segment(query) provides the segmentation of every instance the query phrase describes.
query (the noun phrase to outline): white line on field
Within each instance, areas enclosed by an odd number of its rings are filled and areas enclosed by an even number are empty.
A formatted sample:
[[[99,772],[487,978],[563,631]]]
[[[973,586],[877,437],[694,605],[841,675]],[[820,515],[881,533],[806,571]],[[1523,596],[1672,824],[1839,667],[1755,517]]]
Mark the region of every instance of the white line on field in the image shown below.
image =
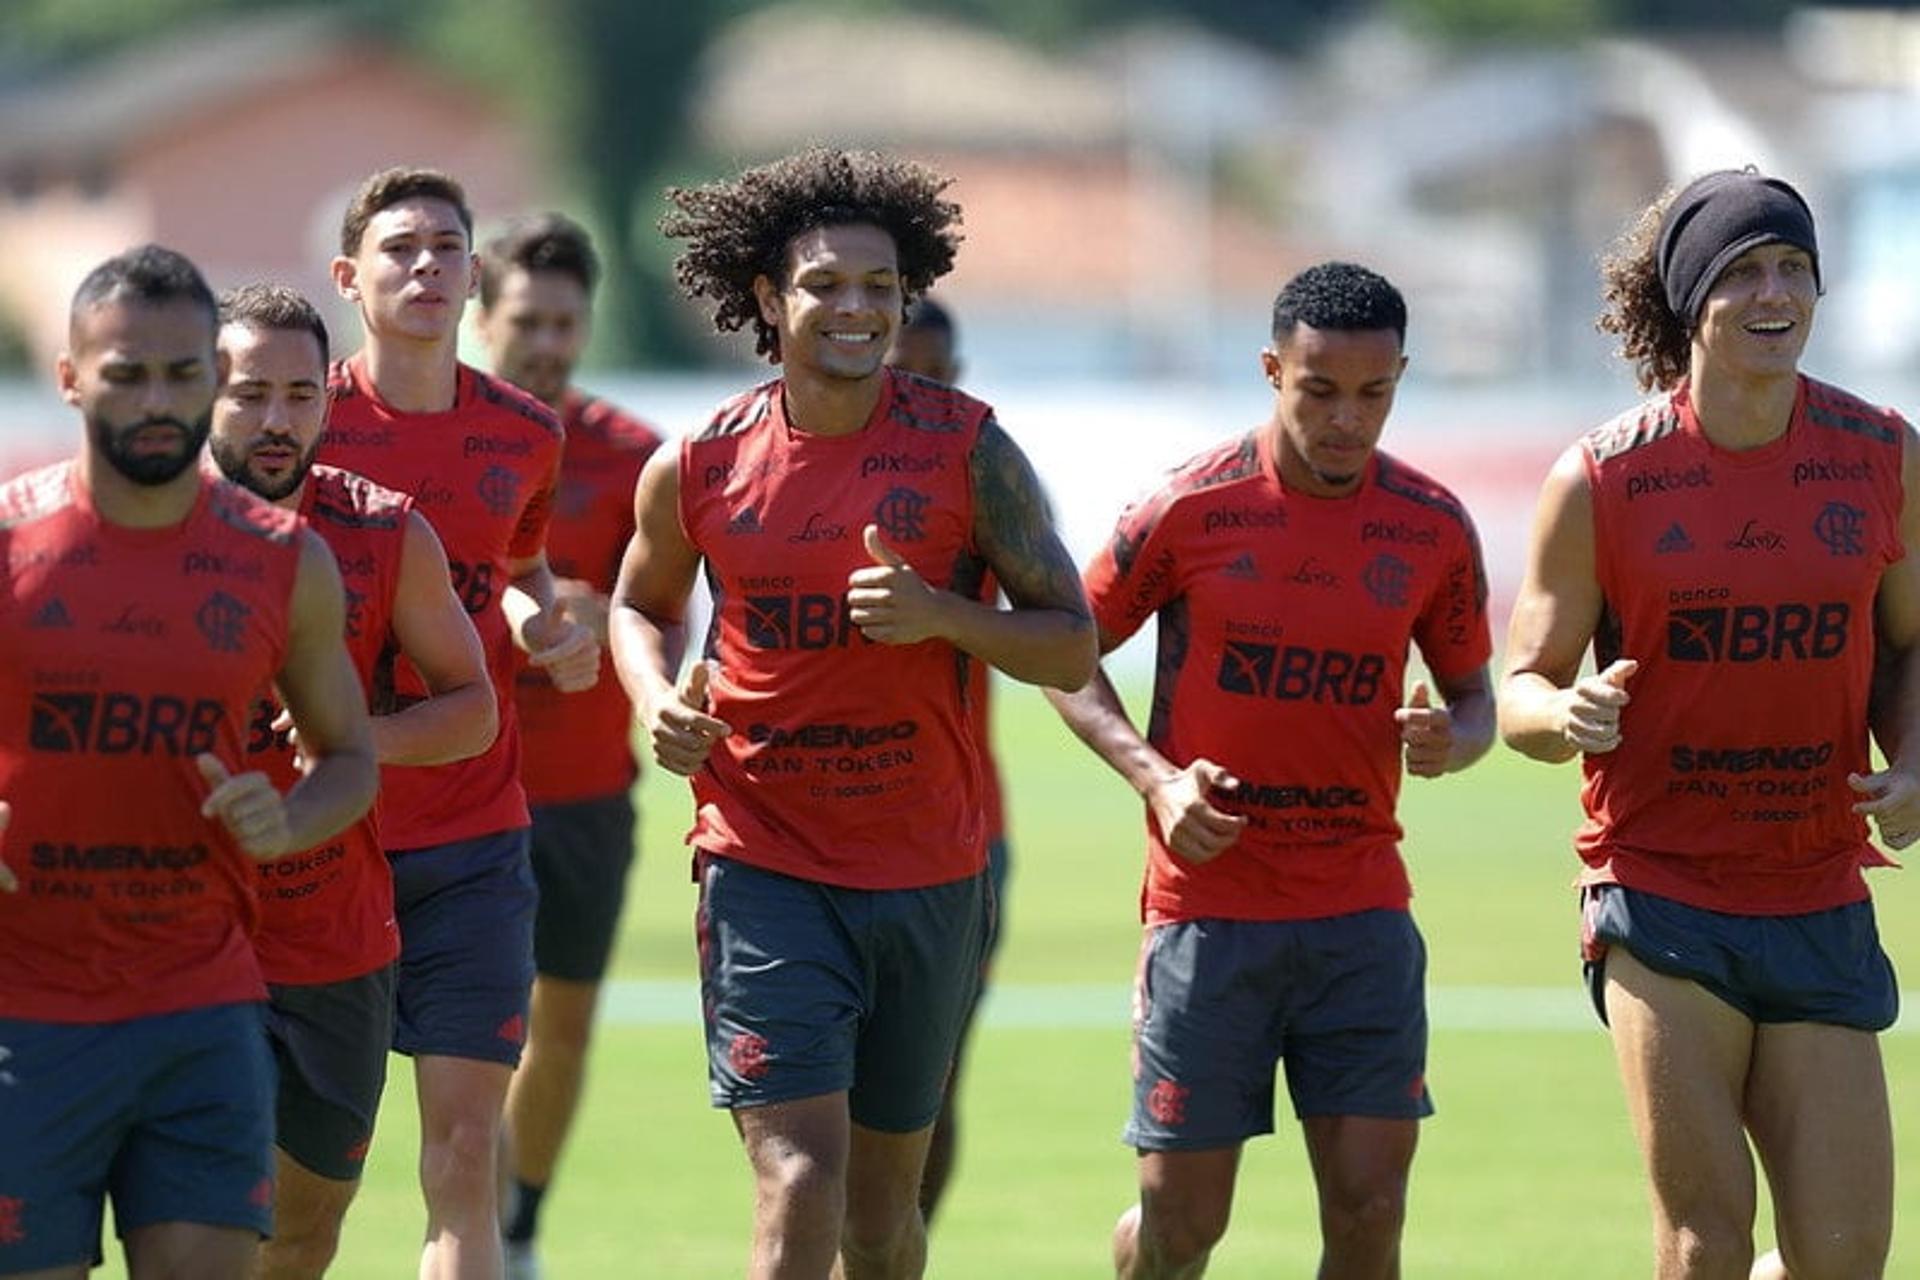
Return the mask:
[[[1428,1008],[1434,1031],[1602,1031],[1583,988],[1573,981],[1561,986],[1445,986],[1428,988]],[[986,1026],[1016,1029],[1125,1029],[1129,1023],[1130,993],[1125,986],[1106,984],[997,984],[989,989],[982,1014]],[[698,984],[689,980],[611,980],[602,995],[603,1017],[612,1024],[632,1026],[693,1025],[700,1012]],[[1920,1015],[1902,1018],[1890,1034],[1920,1032]],[[1905,992],[1902,1005],[1912,1010],[1920,992]]]

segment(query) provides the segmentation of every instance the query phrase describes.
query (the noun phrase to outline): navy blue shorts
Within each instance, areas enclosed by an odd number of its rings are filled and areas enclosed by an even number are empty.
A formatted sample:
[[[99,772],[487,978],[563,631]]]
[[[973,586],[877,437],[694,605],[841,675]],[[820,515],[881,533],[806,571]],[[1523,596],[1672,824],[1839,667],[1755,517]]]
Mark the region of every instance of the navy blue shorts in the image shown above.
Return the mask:
[[[524,1041],[533,968],[532,935],[537,893],[529,863],[529,829],[519,828],[437,846],[389,854],[402,947],[398,967],[393,1048],[402,1054],[447,1056],[517,1066]]]
[[[720,857],[702,857],[698,929],[712,1099],[718,1108],[749,1108],[847,1090],[852,1121],[873,1130],[903,1133],[925,1128],[937,1117],[963,1025],[977,993],[988,922],[989,891],[985,874],[926,888],[874,891],[820,885]]]
[[[1615,884],[1589,887],[1583,895],[1582,950],[1588,990],[1603,1024],[1606,1020],[1604,959],[1608,946],[1621,946],[1651,970],[1698,984],[1755,1023],[1818,1022],[1877,1032],[1889,1027],[1898,1016],[1899,992],[1892,964],[1880,945],[1872,904],[1868,900],[1814,913],[1783,916],[1745,916],[1711,911]]]
[[[635,811],[630,793],[626,792],[572,803],[536,806],[532,809],[531,860],[539,894],[534,936],[535,967],[540,975],[574,982],[597,983],[603,978],[612,951],[625,894],[627,876],[634,858]]]
[[[394,1025],[395,968],[390,964],[365,975],[333,983],[271,986],[266,1025],[279,1074],[275,1143],[294,1161],[320,1177],[350,1182],[359,1179],[371,1141],[384,1084]]]
[[[1153,926],[1146,932],[1134,997],[1134,1108],[1123,1139],[1139,1150],[1200,1150],[1231,1146],[1274,1129],[1275,1066],[1283,1062],[1295,1116],[1356,1116],[1416,1120],[1434,1111],[1425,1082],[1427,1022],[1424,1004],[1425,947],[1409,912],[1374,910],[1334,917],[1292,921],[1196,920]]]
[[[987,868],[991,897],[991,904],[985,958],[989,964],[997,952],[1004,935],[1006,896],[1011,867],[1011,852],[1006,838],[1002,836],[989,841],[987,847]]]
[[[61,1024],[0,1018],[0,1274],[100,1262],[104,1198],[111,1195],[119,1234],[161,1223],[182,1222],[271,1233],[274,1072],[258,1004],[241,1002],[105,1024]]]

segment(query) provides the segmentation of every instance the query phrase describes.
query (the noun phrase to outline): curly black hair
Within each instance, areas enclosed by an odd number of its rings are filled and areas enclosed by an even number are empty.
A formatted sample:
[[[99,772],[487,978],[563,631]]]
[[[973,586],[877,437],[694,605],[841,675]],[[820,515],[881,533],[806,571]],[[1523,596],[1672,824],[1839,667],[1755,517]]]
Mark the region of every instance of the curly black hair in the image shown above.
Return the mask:
[[[1325,331],[1393,330],[1404,345],[1407,325],[1407,311],[1403,296],[1391,283],[1377,273],[1351,262],[1329,261],[1307,268],[1288,280],[1276,297],[1272,310],[1271,337],[1276,344],[1285,344],[1298,324]]]
[[[1620,338],[1618,354],[1632,365],[1641,391],[1669,390],[1686,377],[1690,369],[1691,337],[1687,324],[1670,309],[1659,273],[1657,251],[1662,221],[1679,190],[1671,187],[1636,216],[1603,257],[1600,266],[1604,310],[1595,323],[1598,330]]]
[[[691,188],[671,187],[666,194],[673,207],[659,222],[662,233],[687,242],[675,265],[676,277],[687,297],[714,300],[713,323],[718,331],[737,331],[752,321],[756,334],[756,352],[779,361],[779,332],[762,318],[752,284],[761,275],[784,285],[789,247],[796,236],[821,227],[866,224],[886,230],[896,244],[904,302],[910,302],[951,269],[959,241],[960,206],[940,197],[951,180],[920,164],[869,151],[815,147],[742,172],[732,179]]]

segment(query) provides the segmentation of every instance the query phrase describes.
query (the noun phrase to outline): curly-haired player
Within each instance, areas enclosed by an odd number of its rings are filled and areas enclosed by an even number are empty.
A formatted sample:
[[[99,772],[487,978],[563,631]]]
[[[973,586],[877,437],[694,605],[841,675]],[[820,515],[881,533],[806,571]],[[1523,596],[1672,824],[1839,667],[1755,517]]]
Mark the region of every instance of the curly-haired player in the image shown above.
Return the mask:
[[[980,692],[969,654],[1027,682],[1077,689],[1094,669],[1094,633],[1072,560],[1056,537],[1034,472],[982,402],[883,366],[906,301],[951,266],[959,214],[930,170],[870,153],[820,150],[790,157],[709,187],[674,191],[665,230],[687,242],[679,277],[689,295],[714,299],[718,329],[753,324],[782,375],[724,404],[704,430],[650,459],[635,492],[636,531],[616,584],[611,635],[617,666],[662,767],[693,778],[704,1003],[714,1104],[731,1109],[757,1179],[752,1276],[827,1277],[839,1256],[849,1277],[918,1277],[927,1257],[918,1191],[932,1123],[979,972],[989,919],[981,772],[969,720]],[[703,655],[676,688],[686,600],[703,564],[716,604]],[[1012,605],[1002,610],[979,602],[981,574],[992,571]]]
[[[1892,1226],[1892,1135],[1877,1033],[1894,1020],[1899,992],[1877,934],[1863,868],[1879,864],[1865,819],[1896,849],[1920,835],[1914,659],[1920,628],[1916,435],[1900,417],[1799,372],[1821,289],[1813,213],[1788,183],[1747,170],[1710,173],[1648,208],[1604,267],[1609,330],[1653,397],[1569,447],[1545,482],[1510,636],[1499,718],[1508,744],[1548,763],[1583,755],[1583,949],[1593,1001],[1608,1025],[1653,1192],[1656,1274],[1663,1278],[1748,1275],[1757,1189],[1749,1143],[1765,1163],[1782,1251],[1753,1274],[1808,1277],[1881,1275]],[[1882,741],[1895,763],[1876,774],[1868,761],[1868,709],[1877,658],[1893,677]],[[1589,647],[1599,674],[1579,675]]]

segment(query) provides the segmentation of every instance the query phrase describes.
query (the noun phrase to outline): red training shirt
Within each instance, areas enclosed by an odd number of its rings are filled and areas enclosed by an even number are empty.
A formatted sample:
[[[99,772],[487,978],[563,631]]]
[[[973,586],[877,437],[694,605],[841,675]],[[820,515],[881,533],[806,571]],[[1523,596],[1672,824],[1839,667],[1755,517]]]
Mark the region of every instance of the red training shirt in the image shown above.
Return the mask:
[[[651,426],[599,400],[569,389],[561,406],[567,443],[546,542],[549,561],[555,576],[584,580],[602,595],[611,593],[625,548],[634,531],[633,494],[643,465],[662,439]],[[625,793],[638,775],[631,744],[631,706],[612,668],[610,652],[603,652],[600,679],[592,689],[562,694],[544,672],[522,663],[516,690],[523,742],[522,780],[531,804],[560,804]]]
[[[1175,470],[1165,485],[1124,512],[1112,540],[1085,571],[1088,594],[1104,637],[1118,643],[1158,613],[1158,664],[1147,740],[1177,766],[1203,756],[1225,767],[1241,785],[1211,798],[1216,807],[1249,818],[1234,845],[1200,865],[1170,854],[1150,814],[1142,917],[1151,924],[1204,917],[1285,921],[1407,906],[1411,888],[1397,849],[1402,830],[1394,816],[1402,766],[1398,710],[1410,640],[1441,681],[1466,678],[1490,659],[1486,580],[1474,528],[1460,503],[1437,482],[1383,453],[1375,453],[1356,493],[1325,499],[1292,492],[1280,481],[1266,430],[1261,429],[1199,454]]]
[[[273,679],[284,662],[291,595],[298,571],[300,521],[224,480],[202,475],[196,503],[183,523],[140,530],[103,521],[69,461],[0,485],[0,544],[5,550],[8,586],[0,606],[0,794],[14,810],[0,851],[20,882],[17,893],[0,893],[0,1016],[63,1023],[101,1023],[266,997],[250,937],[256,918],[252,861],[200,807],[209,790],[194,757],[208,751],[238,772],[245,721],[255,693]]]
[[[399,952],[391,876],[373,811],[322,847],[257,865],[261,919],[254,942],[266,980],[276,984],[336,983],[368,973],[393,961]],[[391,630],[411,500],[351,472],[317,464],[309,473],[299,512],[334,551],[346,598],[345,643],[374,713],[383,713],[382,692],[391,697],[396,644]],[[262,770],[283,793],[300,778],[288,736],[271,729],[281,705],[269,695],[256,701],[246,743],[247,767]]]
[[[363,353],[334,365],[330,377],[331,411],[319,458],[409,496],[434,527],[446,549],[455,588],[479,632],[499,707],[499,734],[490,749],[469,759],[437,766],[382,768],[380,818],[382,842],[389,853],[434,846],[528,825],[528,813],[519,777],[521,749],[513,701],[515,649],[500,599],[510,583],[508,561],[537,554],[542,550],[561,458],[562,428],[549,409],[516,387],[461,364],[454,407],[440,413],[401,413],[382,402],[367,376]],[[418,673],[402,658],[394,666],[395,693],[402,705],[427,693]]]
[[[1704,438],[1684,385],[1591,432],[1581,442],[1592,496],[1597,575],[1606,603],[1593,647],[1602,668],[1618,656],[1638,660],[1616,750],[1585,756],[1582,799],[1589,818],[1575,839],[1588,883],[1616,882],[1711,910],[1760,915],[1818,911],[1867,897],[1861,863],[1876,860],[1846,776],[1870,771],[1866,726],[1874,650],[1874,600],[1884,570],[1905,553],[1900,533],[1903,420],[1830,386],[1802,377],[1788,431],[1757,450],[1725,451]]]
[[[693,780],[698,815],[690,840],[700,849],[816,882],[866,889],[919,888],[975,875],[985,865],[980,773],[970,707],[979,683],[965,654],[942,640],[899,645],[870,642],[850,621],[845,601],[848,574],[871,563],[861,533],[872,522],[930,586],[976,597],[985,567],[972,545],[973,498],[968,460],[991,409],[961,392],[889,369],[875,411],[859,432],[831,438],[791,427],[785,416],[784,381],[773,380],[725,404],[703,431],[680,444],[680,517],[689,540],[702,553],[715,605],[705,654],[719,666],[711,686],[713,714],[734,728]]]

